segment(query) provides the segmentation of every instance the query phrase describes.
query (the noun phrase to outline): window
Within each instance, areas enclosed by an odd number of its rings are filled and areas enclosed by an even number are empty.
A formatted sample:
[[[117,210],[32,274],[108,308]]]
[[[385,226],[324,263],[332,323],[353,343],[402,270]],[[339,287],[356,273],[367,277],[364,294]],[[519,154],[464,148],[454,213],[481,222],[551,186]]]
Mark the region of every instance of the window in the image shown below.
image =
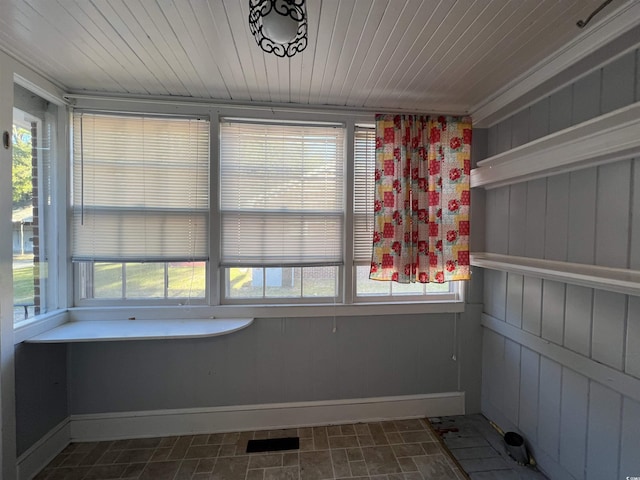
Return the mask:
[[[56,255],[55,203],[56,164],[57,106],[15,84],[12,135],[12,208],[14,324],[18,324],[57,308]]]
[[[164,299],[174,302],[180,299],[204,299],[206,295],[206,272],[209,255],[209,122],[201,119],[107,114],[76,111],[74,118],[72,221],[73,234],[72,259],[76,263],[77,301],[113,299],[121,300]]]
[[[264,300],[290,298],[333,301],[340,293],[339,281],[344,249],[344,127],[340,125],[261,123],[224,118],[220,125],[220,201],[221,223],[221,262],[225,277],[223,297],[229,301],[246,298]]]
[[[405,299],[425,299],[424,295],[435,295],[435,299],[447,300],[456,298],[455,283],[451,282],[442,284],[423,284],[419,283],[407,284],[401,284],[394,282],[382,282],[369,279],[369,274],[372,252],[374,198],[375,176],[375,127],[356,127],[354,143],[354,274],[356,298],[361,301],[384,300],[393,297],[394,301]]]
[[[349,129],[340,123],[268,121],[224,117],[219,120],[219,148],[209,155],[209,121],[196,118],[76,111],[73,117],[73,180],[71,200],[72,255],[75,279],[75,305],[86,306],[129,304],[140,305],[184,304],[241,305],[327,304],[440,300],[457,300],[457,291],[449,284],[401,284],[369,280],[373,219],[373,190],[375,183],[375,129],[357,126],[353,136],[346,137]],[[348,164],[346,142],[354,142],[354,163]],[[346,192],[353,196],[353,212],[346,212]],[[353,178],[353,189],[347,189],[346,178]]]

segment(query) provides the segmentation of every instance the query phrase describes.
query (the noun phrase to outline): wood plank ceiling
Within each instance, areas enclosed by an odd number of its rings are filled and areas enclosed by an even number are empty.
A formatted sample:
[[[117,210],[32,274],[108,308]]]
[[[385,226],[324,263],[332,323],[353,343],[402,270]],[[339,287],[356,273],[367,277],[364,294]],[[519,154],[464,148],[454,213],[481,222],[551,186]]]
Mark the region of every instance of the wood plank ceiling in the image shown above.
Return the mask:
[[[249,0],[1,0],[0,48],[39,72],[69,92],[189,97],[239,102],[266,102],[428,112],[465,113],[581,33],[575,22],[588,16],[602,0],[308,0],[309,44],[304,52],[286,60],[263,52],[257,47],[248,27]],[[611,10],[625,1],[615,0]]]

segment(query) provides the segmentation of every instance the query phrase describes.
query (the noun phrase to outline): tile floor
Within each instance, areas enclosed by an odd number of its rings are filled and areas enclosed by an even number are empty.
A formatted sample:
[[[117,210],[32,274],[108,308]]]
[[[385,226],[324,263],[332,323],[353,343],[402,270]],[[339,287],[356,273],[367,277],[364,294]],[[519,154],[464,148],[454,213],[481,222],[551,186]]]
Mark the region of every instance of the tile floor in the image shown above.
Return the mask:
[[[545,476],[534,468],[518,464],[508,455],[502,435],[495,430],[484,416],[477,414],[472,415],[433,418],[429,419],[435,431],[440,433],[449,451],[472,480],[546,480]]]
[[[280,430],[126,440],[71,444],[36,476],[36,480],[85,480],[112,479],[167,480],[200,479],[223,480],[321,480],[341,478],[383,480],[467,480],[467,476],[449,454],[426,420],[401,420]],[[287,437],[300,436],[300,449],[296,451],[245,454],[246,446],[249,439]]]

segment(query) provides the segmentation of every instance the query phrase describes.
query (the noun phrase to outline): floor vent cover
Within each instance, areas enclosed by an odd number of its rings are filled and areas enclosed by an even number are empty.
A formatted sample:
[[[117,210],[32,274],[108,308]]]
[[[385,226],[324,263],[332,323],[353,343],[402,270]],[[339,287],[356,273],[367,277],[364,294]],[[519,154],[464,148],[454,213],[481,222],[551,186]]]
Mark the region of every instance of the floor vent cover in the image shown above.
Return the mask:
[[[249,440],[247,446],[246,453],[267,452],[289,450],[295,450],[299,449],[299,437],[285,437],[283,438],[277,438],[253,440]]]

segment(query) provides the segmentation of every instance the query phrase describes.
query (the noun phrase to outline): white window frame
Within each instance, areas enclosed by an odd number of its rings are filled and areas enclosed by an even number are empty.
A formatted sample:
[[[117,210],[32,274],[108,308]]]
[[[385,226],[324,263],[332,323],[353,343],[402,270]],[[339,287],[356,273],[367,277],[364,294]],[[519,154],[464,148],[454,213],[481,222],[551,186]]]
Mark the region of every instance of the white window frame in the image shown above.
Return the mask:
[[[111,311],[117,316],[125,304],[130,312],[136,312],[138,307],[145,307],[144,312],[158,314],[158,318],[187,316],[210,317],[272,317],[295,316],[305,317],[397,314],[400,307],[403,313],[439,313],[464,311],[464,300],[465,282],[457,282],[452,293],[447,295],[357,296],[355,268],[353,260],[353,250],[354,134],[356,125],[372,125],[374,115],[367,113],[281,108],[266,111],[261,107],[243,106],[216,106],[209,104],[175,104],[171,102],[158,102],[150,104],[146,102],[126,99],[114,104],[113,99],[80,98],[76,100],[79,108],[141,114],[149,113],[208,116],[210,123],[211,132],[210,139],[210,257],[207,274],[207,300],[201,304],[186,305],[163,299],[138,300],[129,303],[105,300],[75,303],[75,308],[81,307],[83,318],[91,318],[94,314],[99,317]],[[225,270],[219,266],[220,237],[219,232],[220,216],[217,184],[220,169],[219,158],[219,123],[221,118],[228,117],[246,118],[261,121],[265,119],[296,123],[310,120],[310,116],[331,123],[339,122],[345,124],[345,193],[344,266],[339,267],[338,297],[322,304],[313,298],[265,298],[228,300],[224,298]],[[78,285],[73,285],[74,295],[78,290]],[[187,306],[190,313],[179,313],[184,311]]]

